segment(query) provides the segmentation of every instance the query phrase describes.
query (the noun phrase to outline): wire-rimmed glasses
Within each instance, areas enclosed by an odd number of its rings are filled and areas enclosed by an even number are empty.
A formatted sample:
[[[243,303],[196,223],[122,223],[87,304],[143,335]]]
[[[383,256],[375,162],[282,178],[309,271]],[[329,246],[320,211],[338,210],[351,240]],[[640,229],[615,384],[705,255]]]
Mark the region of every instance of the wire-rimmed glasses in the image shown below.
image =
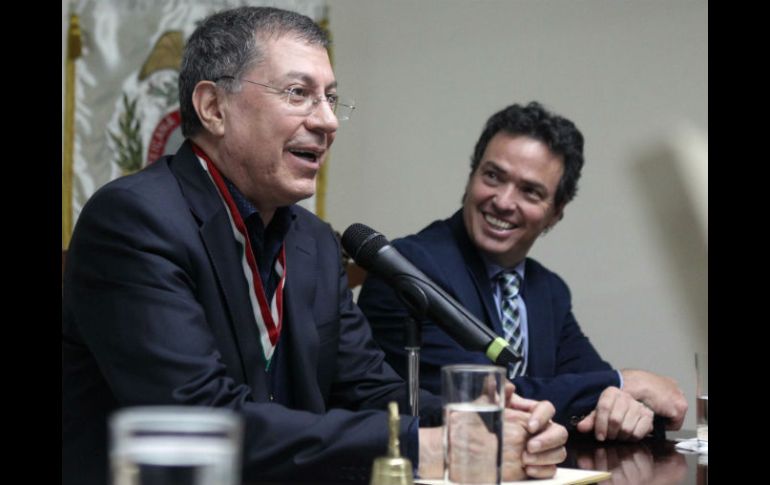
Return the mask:
[[[267,84],[241,78],[238,80],[243,81],[270,89],[275,91],[275,93],[283,96],[286,103],[293,111],[300,115],[305,116],[310,115],[317,107],[320,102],[327,102],[339,121],[349,120],[355,107],[353,99],[340,98],[337,94],[330,94],[317,96],[313,95],[309,89],[301,86],[295,86],[287,88],[281,88]],[[221,76],[214,81],[217,82],[224,79],[231,80],[236,80],[234,76]]]

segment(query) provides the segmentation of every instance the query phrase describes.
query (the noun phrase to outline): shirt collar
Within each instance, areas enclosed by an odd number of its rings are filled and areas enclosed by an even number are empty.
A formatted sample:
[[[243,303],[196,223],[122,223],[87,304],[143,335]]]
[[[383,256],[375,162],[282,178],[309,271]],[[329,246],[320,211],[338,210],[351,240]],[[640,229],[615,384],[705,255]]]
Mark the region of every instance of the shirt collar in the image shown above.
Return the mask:
[[[239,213],[244,221],[248,221],[251,216],[260,214],[256,208],[237,188],[233,183],[229,181],[226,177],[222,177],[231,195]],[[277,209],[269,225],[272,226],[274,222],[276,227],[281,228],[281,232],[288,230],[289,223],[297,217],[292,206],[285,206]],[[256,223],[257,221],[259,226],[264,232],[264,228],[261,217],[254,217]]]
[[[502,272],[511,271],[511,268],[505,268],[491,261],[483,252],[479,252],[480,255],[485,267],[489,280],[494,283]],[[524,280],[526,258],[512,268],[520,277],[522,282]]]

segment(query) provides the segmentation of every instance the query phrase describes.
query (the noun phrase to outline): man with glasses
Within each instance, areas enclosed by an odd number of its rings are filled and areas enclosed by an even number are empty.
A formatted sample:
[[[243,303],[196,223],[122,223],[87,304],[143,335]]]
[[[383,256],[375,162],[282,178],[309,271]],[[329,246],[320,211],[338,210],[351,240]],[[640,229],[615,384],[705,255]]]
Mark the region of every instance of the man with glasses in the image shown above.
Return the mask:
[[[155,404],[213,406],[235,409],[244,417],[243,477],[247,481],[367,481],[372,459],[385,453],[387,445],[387,402],[397,400],[406,409],[405,387],[372,340],[368,323],[353,302],[342,267],[339,243],[328,225],[295,204],[315,192],[317,175],[335,137],[339,122],[350,116],[354,103],[339,98],[323,32],[307,17],[278,9],[246,7],[214,14],[200,24],[186,45],[179,81],[183,133],[187,139],[176,155],[163,157],[139,173],[116,180],[99,190],[83,208],[72,238],[64,279],[62,345],[63,483],[105,483],[107,479],[107,416],[122,406]],[[550,422],[553,406],[510,396],[506,413],[506,478],[553,475],[555,465],[564,458],[565,429]],[[439,399],[425,392],[420,418],[402,416],[400,442],[423,476],[440,477],[443,463]]]

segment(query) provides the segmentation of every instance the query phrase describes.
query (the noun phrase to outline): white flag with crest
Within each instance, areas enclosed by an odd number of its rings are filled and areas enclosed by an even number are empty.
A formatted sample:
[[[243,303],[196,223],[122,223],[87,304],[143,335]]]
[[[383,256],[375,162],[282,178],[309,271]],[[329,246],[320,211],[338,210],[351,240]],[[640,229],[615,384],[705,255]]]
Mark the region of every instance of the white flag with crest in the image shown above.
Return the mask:
[[[216,11],[243,5],[269,5],[301,13],[325,26],[326,0],[276,0],[272,1],[246,0],[80,0],[70,3],[70,46],[74,35],[80,34],[70,51],[67,67],[71,71],[70,102],[65,102],[65,132],[63,166],[63,246],[68,246],[69,234],[83,205],[96,189],[119,176],[137,171],[164,154],[174,153],[183,141],[180,126],[177,80],[184,44],[200,20]],[[315,212],[315,199],[311,198],[301,204]]]

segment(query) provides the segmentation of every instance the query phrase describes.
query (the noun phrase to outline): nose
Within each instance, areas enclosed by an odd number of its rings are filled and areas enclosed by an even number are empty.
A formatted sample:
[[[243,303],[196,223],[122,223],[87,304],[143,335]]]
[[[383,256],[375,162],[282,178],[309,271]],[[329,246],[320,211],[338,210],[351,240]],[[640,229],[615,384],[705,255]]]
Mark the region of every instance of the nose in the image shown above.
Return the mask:
[[[505,184],[498,189],[493,198],[493,203],[496,209],[503,211],[513,211],[517,208],[518,202],[518,194],[516,188],[513,184]]]
[[[309,129],[320,131],[327,133],[333,133],[339,128],[339,121],[330,104],[324,100],[322,100],[316,104],[313,110],[307,118],[307,122]]]

